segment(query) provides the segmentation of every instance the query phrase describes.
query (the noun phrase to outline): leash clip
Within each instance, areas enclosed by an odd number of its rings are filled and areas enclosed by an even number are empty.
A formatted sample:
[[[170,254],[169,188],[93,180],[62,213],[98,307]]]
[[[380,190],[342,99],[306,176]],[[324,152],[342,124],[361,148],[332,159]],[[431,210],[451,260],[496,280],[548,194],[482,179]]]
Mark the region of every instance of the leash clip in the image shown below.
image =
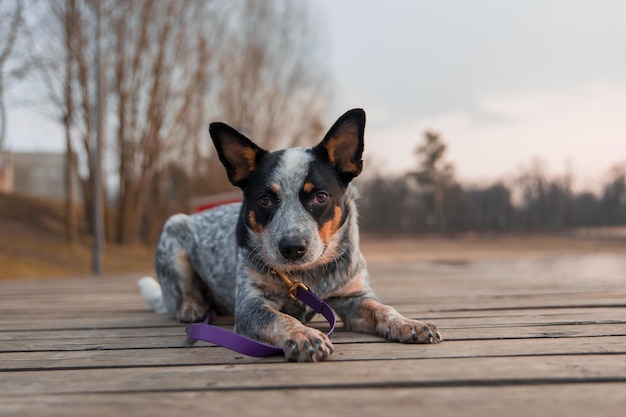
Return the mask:
[[[270,272],[274,275],[279,277],[284,283],[288,288],[288,292],[290,297],[295,301],[299,301],[296,295],[298,290],[296,289],[301,288],[309,292],[309,288],[304,284],[302,282],[296,281],[295,282],[289,279],[283,272],[279,272],[272,269]]]

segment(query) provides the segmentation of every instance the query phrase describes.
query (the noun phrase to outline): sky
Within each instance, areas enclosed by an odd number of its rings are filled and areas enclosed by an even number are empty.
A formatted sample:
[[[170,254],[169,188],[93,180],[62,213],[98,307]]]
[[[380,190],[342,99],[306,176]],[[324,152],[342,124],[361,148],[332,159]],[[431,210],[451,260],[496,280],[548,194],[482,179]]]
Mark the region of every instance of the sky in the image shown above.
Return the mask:
[[[601,180],[611,166],[626,161],[626,23],[626,2],[619,0],[573,0],[527,1],[476,0],[468,1],[352,0],[348,1],[316,0],[324,20],[334,95],[332,110],[337,116],[351,107],[363,107],[367,113],[365,170],[368,162],[384,172],[399,172],[416,166],[414,150],[428,128],[439,132],[448,145],[448,159],[455,164],[458,177],[471,182],[487,182],[499,177],[510,176],[537,160],[543,161],[551,175],[560,175],[570,170],[581,188]]]
[[[347,109],[363,107],[367,114],[365,170],[399,173],[416,166],[414,151],[427,128],[439,132],[448,145],[448,159],[455,164],[457,176],[467,182],[483,183],[512,175],[540,159],[553,176],[572,171],[579,187],[589,187],[602,180],[610,167],[626,160],[626,3],[622,0],[530,0],[513,2],[500,0],[445,1],[419,0],[307,0],[312,7],[326,55],[332,94],[327,116],[329,125]],[[23,109],[10,109],[7,145],[14,150],[63,150],[63,133],[55,123]]]

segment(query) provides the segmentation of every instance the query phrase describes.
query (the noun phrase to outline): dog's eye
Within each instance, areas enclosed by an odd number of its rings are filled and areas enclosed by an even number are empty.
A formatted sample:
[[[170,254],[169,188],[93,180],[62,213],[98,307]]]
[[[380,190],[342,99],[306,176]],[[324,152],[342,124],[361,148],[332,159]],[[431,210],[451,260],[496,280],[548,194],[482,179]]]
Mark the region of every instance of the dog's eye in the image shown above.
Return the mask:
[[[262,195],[258,197],[258,202],[260,206],[267,207],[271,206],[272,202],[272,200],[269,195],[265,194]]]
[[[323,204],[324,203],[328,200],[329,196],[325,191],[320,191],[316,193],[315,198],[315,202],[319,204]]]

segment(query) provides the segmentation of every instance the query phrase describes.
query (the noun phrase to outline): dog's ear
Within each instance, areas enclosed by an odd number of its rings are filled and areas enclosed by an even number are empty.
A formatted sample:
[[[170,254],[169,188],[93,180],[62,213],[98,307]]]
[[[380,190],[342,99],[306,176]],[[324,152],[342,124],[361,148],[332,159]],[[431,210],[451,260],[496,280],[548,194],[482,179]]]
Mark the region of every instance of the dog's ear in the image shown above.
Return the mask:
[[[314,149],[315,154],[328,161],[339,173],[341,178],[346,184],[361,173],[363,164],[362,159],[362,155],[364,148],[365,112],[361,109],[352,109],[340,117],[330,129],[321,143],[317,145]]]
[[[232,184],[243,189],[247,186],[249,174],[255,169],[261,157],[267,152],[255,144],[245,136],[225,123],[216,122],[210,124],[209,131],[220,160],[226,169],[227,174],[229,179]]]

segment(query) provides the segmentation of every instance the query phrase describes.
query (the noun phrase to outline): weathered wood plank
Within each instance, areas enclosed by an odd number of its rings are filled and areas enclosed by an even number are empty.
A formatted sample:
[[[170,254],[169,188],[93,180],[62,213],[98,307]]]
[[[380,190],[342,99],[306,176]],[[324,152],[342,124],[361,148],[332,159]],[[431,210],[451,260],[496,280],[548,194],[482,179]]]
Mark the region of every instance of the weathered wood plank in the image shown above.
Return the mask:
[[[175,325],[180,325],[177,321],[163,315],[157,315],[150,311],[139,311],[135,312],[121,311],[109,313],[94,311],[96,312],[85,312],[80,314],[64,315],[49,314],[43,315],[30,315],[26,314],[21,316],[0,318],[0,331],[12,332],[17,331],[30,331],[71,329],[71,330],[90,329],[142,328],[159,327],[169,327]]]
[[[291,413],[296,402],[298,414],[319,414],[321,403],[327,413],[346,415],[397,415],[419,410],[429,414],[452,415],[520,415],[561,414],[570,416],[624,414],[626,381],[626,290],[623,284],[626,259],[600,256],[579,260],[573,257],[540,260],[534,264],[514,261],[461,264],[398,262],[371,262],[372,282],[380,297],[411,317],[436,321],[447,341],[439,346],[394,344],[373,336],[338,331],[335,337],[336,351],[331,360],[321,364],[289,364],[279,357],[260,359],[246,357],[199,342],[194,348],[185,348],[184,326],[165,316],[155,315],[143,304],[136,285],[138,275],[107,279],[0,282],[0,415],[36,414],[55,415],[110,415],[116,413],[139,415],[168,415],[190,412],[217,415],[276,415],[284,404]],[[601,268],[608,261],[614,268],[608,271]]]
[[[0,381],[0,396],[20,395],[84,393],[105,393],[195,390],[234,390],[344,388],[406,387],[496,385],[619,382],[626,383],[626,354],[608,355],[573,355],[563,356],[464,358],[435,358],[422,361],[406,360],[342,361],[340,366],[333,359],[317,364],[285,363],[255,363],[247,364],[133,368],[11,372],[5,373]]]
[[[0,317],[0,340],[31,336],[38,337],[39,332],[67,330],[74,334],[78,330],[148,329],[152,328],[183,327],[178,321],[166,315],[157,315],[149,310],[145,309],[140,311],[117,311],[104,314],[98,311],[81,313],[78,318],[74,313],[71,317],[61,318],[54,314],[36,315],[27,313],[9,317],[4,316]],[[592,321],[607,322],[619,322],[624,320],[623,307],[565,308],[539,308],[502,310],[424,311],[409,305],[398,307],[401,312],[409,317],[445,323],[447,326],[479,324],[495,324],[544,323],[583,323]],[[215,317],[215,323],[233,324],[233,317]],[[324,323],[323,319],[314,320],[314,323]],[[14,334],[23,331],[21,335]]]
[[[156,333],[152,336],[145,336],[139,330],[134,336],[129,334],[123,336],[111,335],[100,337],[79,337],[23,340],[17,339],[3,341],[0,345],[0,352],[85,350],[173,348],[185,347],[187,343],[182,327],[176,335],[176,329],[169,329],[162,335]],[[473,340],[488,340],[538,338],[571,338],[617,336],[626,336],[626,324],[603,323],[605,324],[543,325],[514,325],[498,327],[492,326],[465,326],[457,328],[439,326],[445,339],[450,341]],[[378,337],[364,334],[342,331],[338,331],[333,338],[334,343],[361,343],[382,341]]]
[[[622,317],[623,309],[605,308],[603,309],[545,309],[538,311],[485,311],[476,316],[464,316],[462,312],[429,314],[422,314],[405,309],[401,310],[406,316],[426,320],[435,320],[438,324],[447,328],[505,327],[518,326],[561,325],[626,324],[626,317]],[[108,337],[131,337],[140,334],[145,337],[160,336],[183,336],[184,325],[173,320],[162,323],[158,321],[159,326],[144,326],[142,321],[138,326],[131,319],[136,315],[131,311],[128,318],[123,318],[128,327],[107,327],[108,320],[102,323],[96,318],[86,327],[84,321],[77,322],[69,321],[66,328],[54,330],[48,327],[41,319],[37,322],[42,326],[37,329],[19,330],[21,329],[0,330],[0,341],[20,340],[70,339]],[[233,321],[232,317],[214,319],[214,323],[223,323],[227,329],[232,327]],[[310,325],[314,327],[323,327],[326,322],[322,319],[312,321]],[[69,327],[78,324],[74,329]],[[337,328],[341,329],[341,322]]]
[[[489,292],[495,289],[504,289],[510,292],[524,291],[530,288],[539,289],[546,292],[553,291],[581,291],[591,288],[619,288],[621,275],[626,269],[626,260],[622,269],[617,269],[619,277],[608,277],[599,273],[585,279],[581,278],[579,271],[573,271],[568,275],[562,275],[562,270],[557,275],[549,277],[542,276],[541,270],[528,273],[518,271],[502,272],[508,266],[502,263],[498,268],[498,274],[484,274],[480,269],[474,270],[463,267],[453,271],[443,270],[421,270],[412,263],[402,265],[384,264],[370,265],[372,285],[380,292],[386,289],[409,288],[413,291],[431,292],[442,287],[453,293],[463,290],[479,292]],[[121,277],[117,276],[66,280],[21,281],[17,280],[0,281],[0,300],[8,300],[17,295],[36,297],[64,296],[71,297],[77,294],[88,296],[92,294],[114,294],[121,295],[136,294],[138,290],[137,281],[143,274]]]
[[[131,393],[108,394],[40,395],[30,395],[17,397],[0,397],[0,415],[12,416],[23,415],[34,415],[56,417],[88,416],[93,417],[108,417],[121,414],[142,417],[183,415],[240,416],[272,416],[289,415],[295,412],[300,416],[319,416],[321,412],[327,415],[348,417],[383,416],[390,417],[426,414],[444,417],[451,416],[505,416],[509,417],[550,416],[585,417],[601,415],[621,417],[626,407],[626,398],[623,385],[618,383],[599,383],[591,385],[574,384],[498,386],[396,388],[392,389],[362,389],[268,390],[261,393],[252,391],[200,391],[145,393],[138,395]]]
[[[420,297],[382,297],[382,300],[394,306],[401,312],[419,317],[426,313],[433,315],[437,313],[464,313],[490,311],[568,309],[592,308],[596,309],[611,308],[622,309],[626,307],[626,289],[620,293],[616,291],[594,292],[575,294],[570,293],[556,294],[541,294],[520,296],[502,295],[482,295],[455,297],[450,296],[437,300]],[[139,317],[149,317],[153,314],[136,294],[127,299],[100,301],[88,299],[80,303],[69,302],[56,305],[49,305],[33,302],[29,304],[22,301],[12,307],[8,305],[0,307],[0,329],[15,329],[15,322],[26,323],[26,326],[32,326],[31,322],[51,320],[70,322],[88,317],[101,318],[127,316],[131,319]]]
[[[436,287],[432,283],[426,288],[416,283],[380,286],[376,291],[382,300],[399,308],[408,307],[434,311],[504,309],[589,306],[626,306],[626,291],[622,284],[609,286],[599,284],[587,285],[581,288],[564,287],[549,289],[525,286],[519,288],[505,287],[489,284],[481,285],[471,281],[461,280],[472,284],[471,288],[466,285],[458,288],[451,284],[439,283]],[[147,311],[147,307],[141,298],[135,283],[117,279],[119,291],[110,282],[106,292],[97,285],[81,287],[79,292],[70,294],[63,291],[56,294],[17,292],[0,296],[0,317],[50,315],[61,317],[74,317],[79,313],[90,314],[113,314],[123,311]]]
[[[333,357],[334,361],[390,360],[400,359],[465,358],[484,357],[565,355],[580,354],[626,354],[626,335],[616,337],[572,338],[519,339],[509,340],[473,340],[458,342],[447,342],[437,346],[396,344],[384,341],[361,343],[338,343]],[[234,364],[264,362],[281,363],[285,360],[281,356],[262,359],[243,356],[220,347],[203,345],[192,349],[152,348],[147,350],[139,349],[79,351],[9,352],[1,354],[0,376],[5,371],[112,368],[133,367],[224,364]]]

